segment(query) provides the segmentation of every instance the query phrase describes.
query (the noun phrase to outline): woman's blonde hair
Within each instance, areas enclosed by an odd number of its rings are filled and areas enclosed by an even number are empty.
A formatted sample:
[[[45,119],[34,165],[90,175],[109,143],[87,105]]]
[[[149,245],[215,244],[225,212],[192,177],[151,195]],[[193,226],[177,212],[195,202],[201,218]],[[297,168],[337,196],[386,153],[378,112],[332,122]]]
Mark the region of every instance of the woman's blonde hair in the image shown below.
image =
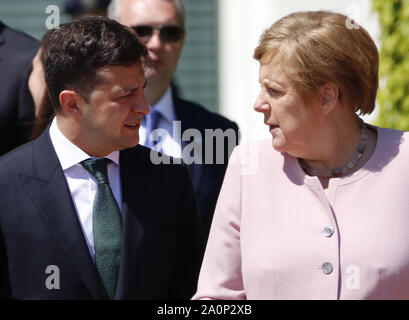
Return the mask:
[[[355,22],[352,29],[347,16],[337,13],[325,11],[317,11],[315,12],[298,12],[290,14],[280,19],[264,32],[254,53],[254,58],[263,64],[274,62],[279,64],[286,75],[300,91],[306,94],[315,94],[324,83],[333,83],[338,87],[340,101],[351,106],[362,114],[368,114],[373,111],[378,87],[378,70],[379,58],[376,46],[369,33]]]

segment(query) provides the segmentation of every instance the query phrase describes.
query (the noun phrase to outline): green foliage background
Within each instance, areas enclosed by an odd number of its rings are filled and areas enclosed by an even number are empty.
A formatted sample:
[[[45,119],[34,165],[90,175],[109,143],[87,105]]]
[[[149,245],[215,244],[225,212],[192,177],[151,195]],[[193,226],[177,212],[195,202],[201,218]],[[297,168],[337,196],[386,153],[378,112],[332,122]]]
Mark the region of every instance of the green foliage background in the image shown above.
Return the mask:
[[[382,46],[380,52],[380,90],[378,94],[378,100],[380,107],[379,117],[376,124],[380,126],[403,130],[409,130],[409,0],[373,0],[373,8],[379,15],[381,30],[381,40]]]

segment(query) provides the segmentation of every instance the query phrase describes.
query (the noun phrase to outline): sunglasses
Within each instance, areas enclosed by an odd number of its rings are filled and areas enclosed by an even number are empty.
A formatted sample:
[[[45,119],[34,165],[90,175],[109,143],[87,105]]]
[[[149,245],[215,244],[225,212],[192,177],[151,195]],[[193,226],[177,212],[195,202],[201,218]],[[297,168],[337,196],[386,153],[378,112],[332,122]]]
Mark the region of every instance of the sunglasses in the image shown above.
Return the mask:
[[[172,25],[161,25],[157,26],[145,25],[135,25],[137,26],[132,26],[132,28],[140,38],[147,38],[152,36],[154,29],[159,30],[159,36],[162,41],[167,42],[176,42],[182,39],[184,35],[185,31],[184,29],[178,26]]]

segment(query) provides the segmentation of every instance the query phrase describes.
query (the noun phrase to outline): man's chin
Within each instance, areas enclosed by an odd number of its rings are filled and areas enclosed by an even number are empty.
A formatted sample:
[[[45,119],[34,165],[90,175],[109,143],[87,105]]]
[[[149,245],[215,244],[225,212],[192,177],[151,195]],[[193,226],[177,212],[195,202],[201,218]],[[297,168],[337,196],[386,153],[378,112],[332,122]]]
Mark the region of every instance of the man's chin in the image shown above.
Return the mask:
[[[137,146],[139,143],[139,138],[138,140],[130,145],[129,148],[133,148]]]
[[[128,149],[136,147],[139,143],[139,136],[138,139],[133,140],[131,141],[127,141],[127,142],[122,144],[122,148],[120,150]]]

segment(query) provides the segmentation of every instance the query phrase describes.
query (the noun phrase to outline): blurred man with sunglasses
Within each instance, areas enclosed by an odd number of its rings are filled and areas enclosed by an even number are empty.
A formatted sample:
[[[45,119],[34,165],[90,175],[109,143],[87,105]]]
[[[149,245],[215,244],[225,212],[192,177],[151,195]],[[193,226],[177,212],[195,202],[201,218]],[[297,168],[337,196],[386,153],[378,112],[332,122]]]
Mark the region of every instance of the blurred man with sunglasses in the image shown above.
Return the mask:
[[[233,131],[235,144],[238,142],[238,128],[236,124],[221,116],[211,112],[196,103],[180,99],[172,89],[171,82],[172,76],[175,71],[185,40],[185,10],[182,0],[112,0],[108,8],[108,16],[133,29],[140,40],[147,47],[152,64],[146,75],[148,84],[145,90],[145,95],[152,108],[151,112],[147,117],[140,130],[141,144],[151,147],[156,148],[149,138],[152,129],[161,128],[168,134],[161,140],[160,149],[163,153],[183,159],[182,149],[191,141],[182,141],[173,130],[173,121],[180,121],[182,134],[189,129],[195,129],[199,131],[201,137],[205,137],[205,129],[213,130],[220,129],[224,132],[229,129]],[[195,137],[195,141],[201,144],[202,163],[194,162],[189,167],[196,193],[199,211],[205,236],[207,239],[216,203],[226,168],[230,148],[227,144],[222,148],[224,163],[217,165],[215,160],[211,163],[205,163],[205,156],[214,151],[214,147],[210,146],[212,150],[206,150],[204,141]]]

